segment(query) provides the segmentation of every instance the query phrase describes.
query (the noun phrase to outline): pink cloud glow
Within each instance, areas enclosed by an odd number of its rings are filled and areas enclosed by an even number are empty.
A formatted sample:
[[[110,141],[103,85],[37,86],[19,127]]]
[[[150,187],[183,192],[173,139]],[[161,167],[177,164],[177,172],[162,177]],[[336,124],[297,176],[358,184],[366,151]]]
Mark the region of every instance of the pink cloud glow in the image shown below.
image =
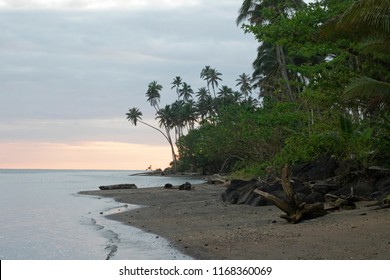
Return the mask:
[[[67,144],[61,143],[27,142],[18,142],[16,143],[0,143],[0,168],[13,168],[17,169],[21,168],[38,169],[99,169],[122,170],[144,170],[150,165],[154,168],[164,168],[168,166],[170,161],[170,150],[168,146],[153,146],[115,142],[87,142]]]

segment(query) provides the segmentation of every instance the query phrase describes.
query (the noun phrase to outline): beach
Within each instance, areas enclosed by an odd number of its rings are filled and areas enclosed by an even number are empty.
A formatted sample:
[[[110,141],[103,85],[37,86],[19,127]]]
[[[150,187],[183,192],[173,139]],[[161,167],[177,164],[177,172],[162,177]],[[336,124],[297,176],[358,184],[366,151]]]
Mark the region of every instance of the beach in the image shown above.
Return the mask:
[[[305,221],[298,224],[290,224],[279,217],[282,212],[274,206],[266,206],[256,207],[245,205],[235,205],[224,203],[221,199],[221,193],[225,190],[222,185],[204,183],[193,186],[191,190],[167,189],[161,187],[121,190],[87,191],[79,192],[84,195],[94,195],[113,198],[117,201],[124,204],[133,204],[143,206],[134,210],[128,211],[119,211],[106,217],[143,230],[150,233],[156,234],[156,238],[162,237],[170,241],[172,245],[184,253],[196,259],[241,259],[250,260],[258,259],[281,260],[314,259],[349,260],[353,259],[366,260],[390,259],[390,210],[368,205],[373,202],[358,202],[355,210],[343,210],[332,212],[320,218]]]

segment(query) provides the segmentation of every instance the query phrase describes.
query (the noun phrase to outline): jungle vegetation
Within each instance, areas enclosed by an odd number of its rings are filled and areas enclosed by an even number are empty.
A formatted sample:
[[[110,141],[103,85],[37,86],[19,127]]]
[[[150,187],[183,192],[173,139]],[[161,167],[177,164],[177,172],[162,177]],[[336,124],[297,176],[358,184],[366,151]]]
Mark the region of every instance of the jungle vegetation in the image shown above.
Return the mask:
[[[151,82],[146,93],[147,101],[155,108],[158,127],[147,124],[160,132],[170,145],[172,154],[172,170],[177,171],[191,171],[205,174],[234,172],[239,177],[262,176],[268,169],[278,173],[286,163],[293,164],[309,161],[326,156],[330,156],[340,160],[348,160],[355,168],[367,168],[373,165],[390,166],[390,1],[376,0],[321,0],[308,4],[300,0],[244,0],[238,12],[237,25],[249,36],[253,36],[260,42],[253,64],[253,74],[242,73],[232,82],[236,89],[224,84],[222,73],[210,66],[205,66],[200,72],[200,79],[204,80],[204,87],[195,90],[178,76],[173,79],[171,89],[178,99],[173,103],[160,108],[159,102],[162,86],[156,81]],[[142,122],[142,112],[137,108],[130,108],[126,118],[135,125]]]

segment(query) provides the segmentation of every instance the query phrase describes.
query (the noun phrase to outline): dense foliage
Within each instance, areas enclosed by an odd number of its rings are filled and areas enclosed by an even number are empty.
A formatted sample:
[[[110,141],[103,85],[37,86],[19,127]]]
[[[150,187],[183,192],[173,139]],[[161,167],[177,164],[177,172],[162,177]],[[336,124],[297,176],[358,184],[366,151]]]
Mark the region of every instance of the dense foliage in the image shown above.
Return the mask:
[[[242,25],[244,31],[253,35],[259,42],[258,54],[253,63],[252,77],[244,73],[236,79],[238,91],[222,84],[222,74],[206,65],[199,76],[207,83],[195,93],[187,83],[182,82],[179,76],[173,80],[172,87],[179,98],[176,102],[161,109],[158,106],[160,85],[152,81],[147,92],[148,101],[156,108],[156,115],[165,131],[160,130],[171,144],[175,168],[181,171],[191,171],[204,173],[233,172],[240,176],[257,176],[273,170],[278,171],[285,163],[296,163],[313,160],[325,156],[351,161],[351,166],[366,168],[372,165],[390,165],[390,52],[390,27],[388,19],[390,15],[390,1],[372,0],[323,0],[308,4],[302,1],[291,1],[244,0],[236,22]],[[135,125],[142,115],[135,107],[128,112],[128,119]],[[169,132],[174,130],[178,154],[177,162]]]

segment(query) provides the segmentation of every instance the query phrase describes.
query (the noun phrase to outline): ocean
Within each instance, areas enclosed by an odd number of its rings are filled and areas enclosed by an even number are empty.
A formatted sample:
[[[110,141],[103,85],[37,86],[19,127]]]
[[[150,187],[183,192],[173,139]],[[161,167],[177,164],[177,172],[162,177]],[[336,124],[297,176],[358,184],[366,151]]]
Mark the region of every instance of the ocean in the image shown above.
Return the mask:
[[[67,170],[30,170],[0,169],[0,259],[5,260],[83,260],[126,259],[148,260],[192,259],[173,248],[165,239],[118,222],[107,219],[105,215],[118,211],[131,210],[140,206],[134,205],[125,205],[118,203],[111,199],[92,196],[77,195],[79,191],[96,190],[99,186],[126,183],[134,183],[140,188],[162,186],[166,183],[178,185],[188,181],[193,184],[204,182],[198,179],[177,177],[129,176],[140,171]]]

